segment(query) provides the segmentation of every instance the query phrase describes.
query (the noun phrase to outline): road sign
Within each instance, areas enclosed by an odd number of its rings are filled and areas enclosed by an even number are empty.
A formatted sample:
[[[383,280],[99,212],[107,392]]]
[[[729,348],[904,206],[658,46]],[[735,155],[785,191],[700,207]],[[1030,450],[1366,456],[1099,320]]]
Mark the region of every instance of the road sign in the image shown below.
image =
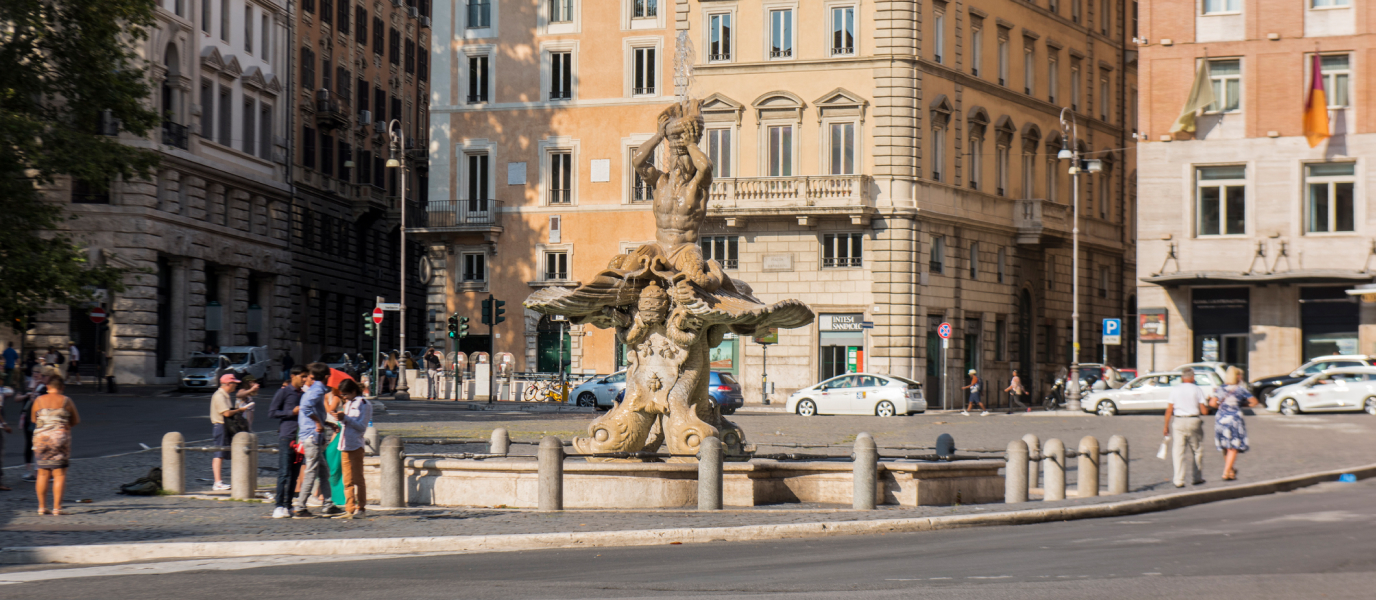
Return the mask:
[[[1103,319],[1103,343],[1106,345],[1121,345],[1122,320],[1115,318]]]
[[[874,321],[863,321],[861,325],[861,329],[874,329]]]
[[[377,303],[377,310],[391,312],[399,312],[401,309],[401,303]]]
[[[101,324],[106,320],[107,314],[104,308],[98,307],[93,307],[88,314],[91,322],[95,324]]]
[[[379,324],[383,321],[384,315],[384,309],[380,306],[375,308],[372,312],[372,319],[374,324]]]
[[[937,331],[938,335],[943,339],[950,339],[952,332],[952,328],[950,324],[944,322],[939,325]]]

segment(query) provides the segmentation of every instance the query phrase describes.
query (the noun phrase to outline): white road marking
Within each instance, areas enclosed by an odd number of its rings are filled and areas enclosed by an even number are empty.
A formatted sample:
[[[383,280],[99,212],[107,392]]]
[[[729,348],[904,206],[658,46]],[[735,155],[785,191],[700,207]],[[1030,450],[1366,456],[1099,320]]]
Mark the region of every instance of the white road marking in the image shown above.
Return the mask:
[[[126,564],[76,568],[16,572],[0,574],[0,584],[28,583],[73,578],[136,575],[169,574],[203,570],[226,571],[276,566],[287,566],[307,564],[441,555],[446,553],[427,553],[423,554],[372,555],[364,557],[358,556],[267,556],[203,560],[192,560]]]

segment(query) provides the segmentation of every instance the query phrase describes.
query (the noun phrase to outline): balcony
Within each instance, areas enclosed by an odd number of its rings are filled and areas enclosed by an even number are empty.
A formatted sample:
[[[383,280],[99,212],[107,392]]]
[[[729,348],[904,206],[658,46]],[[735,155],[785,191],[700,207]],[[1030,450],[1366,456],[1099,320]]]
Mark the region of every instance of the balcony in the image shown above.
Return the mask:
[[[333,130],[345,128],[349,125],[350,110],[346,103],[328,91],[323,89],[317,91],[316,108],[316,122],[318,127],[323,130]]]
[[[867,224],[875,209],[871,177],[864,175],[827,175],[814,176],[743,178],[726,178],[713,181],[709,194],[708,216],[727,219],[727,226],[739,226],[743,219],[776,217],[797,218],[800,225],[815,225],[815,219],[825,217],[849,217],[854,224]]]
[[[405,141],[405,156],[409,166],[418,169],[428,169],[428,144],[423,140],[408,137]]]
[[[413,222],[410,226],[418,229],[420,233],[483,232],[500,232],[500,202],[495,200],[479,199],[463,199],[461,200],[432,200]]]
[[[188,148],[188,127],[171,121],[162,121],[162,144],[176,147],[184,150]]]
[[[1042,199],[1022,199],[1015,202],[1013,219],[1017,234],[1016,243],[1021,245],[1058,247],[1069,238],[1071,230],[1069,208],[1065,205],[1059,204]]]

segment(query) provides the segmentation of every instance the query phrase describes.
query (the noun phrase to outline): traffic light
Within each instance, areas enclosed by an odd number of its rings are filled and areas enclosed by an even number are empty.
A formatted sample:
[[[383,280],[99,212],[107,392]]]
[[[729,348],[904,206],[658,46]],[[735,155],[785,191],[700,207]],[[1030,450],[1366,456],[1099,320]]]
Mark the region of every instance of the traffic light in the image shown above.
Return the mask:
[[[482,300],[481,305],[482,314],[481,315],[481,323],[485,325],[493,325],[492,316],[492,298],[489,298]]]
[[[372,315],[369,313],[364,313],[363,316],[364,321],[363,334],[366,337],[371,338],[375,337],[375,326]]]
[[[453,313],[448,319],[448,338],[458,338],[458,325],[459,321],[457,313]]]
[[[463,317],[459,317],[458,336],[461,339],[467,336],[469,327],[468,323],[470,319],[466,316],[461,316]]]
[[[495,311],[493,324],[502,324],[505,320],[504,314],[505,312],[504,306],[507,302],[499,300],[494,300],[494,309]]]

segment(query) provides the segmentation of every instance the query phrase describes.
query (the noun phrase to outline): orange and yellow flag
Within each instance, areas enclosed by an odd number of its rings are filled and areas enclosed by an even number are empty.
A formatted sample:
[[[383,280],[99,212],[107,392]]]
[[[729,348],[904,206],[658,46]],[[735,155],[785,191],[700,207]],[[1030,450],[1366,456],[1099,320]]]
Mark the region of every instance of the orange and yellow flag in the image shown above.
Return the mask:
[[[1329,128],[1329,117],[1323,77],[1321,69],[1321,57],[1316,52],[1313,56],[1311,81],[1311,85],[1304,113],[1304,134],[1311,148],[1315,147],[1331,135]]]

